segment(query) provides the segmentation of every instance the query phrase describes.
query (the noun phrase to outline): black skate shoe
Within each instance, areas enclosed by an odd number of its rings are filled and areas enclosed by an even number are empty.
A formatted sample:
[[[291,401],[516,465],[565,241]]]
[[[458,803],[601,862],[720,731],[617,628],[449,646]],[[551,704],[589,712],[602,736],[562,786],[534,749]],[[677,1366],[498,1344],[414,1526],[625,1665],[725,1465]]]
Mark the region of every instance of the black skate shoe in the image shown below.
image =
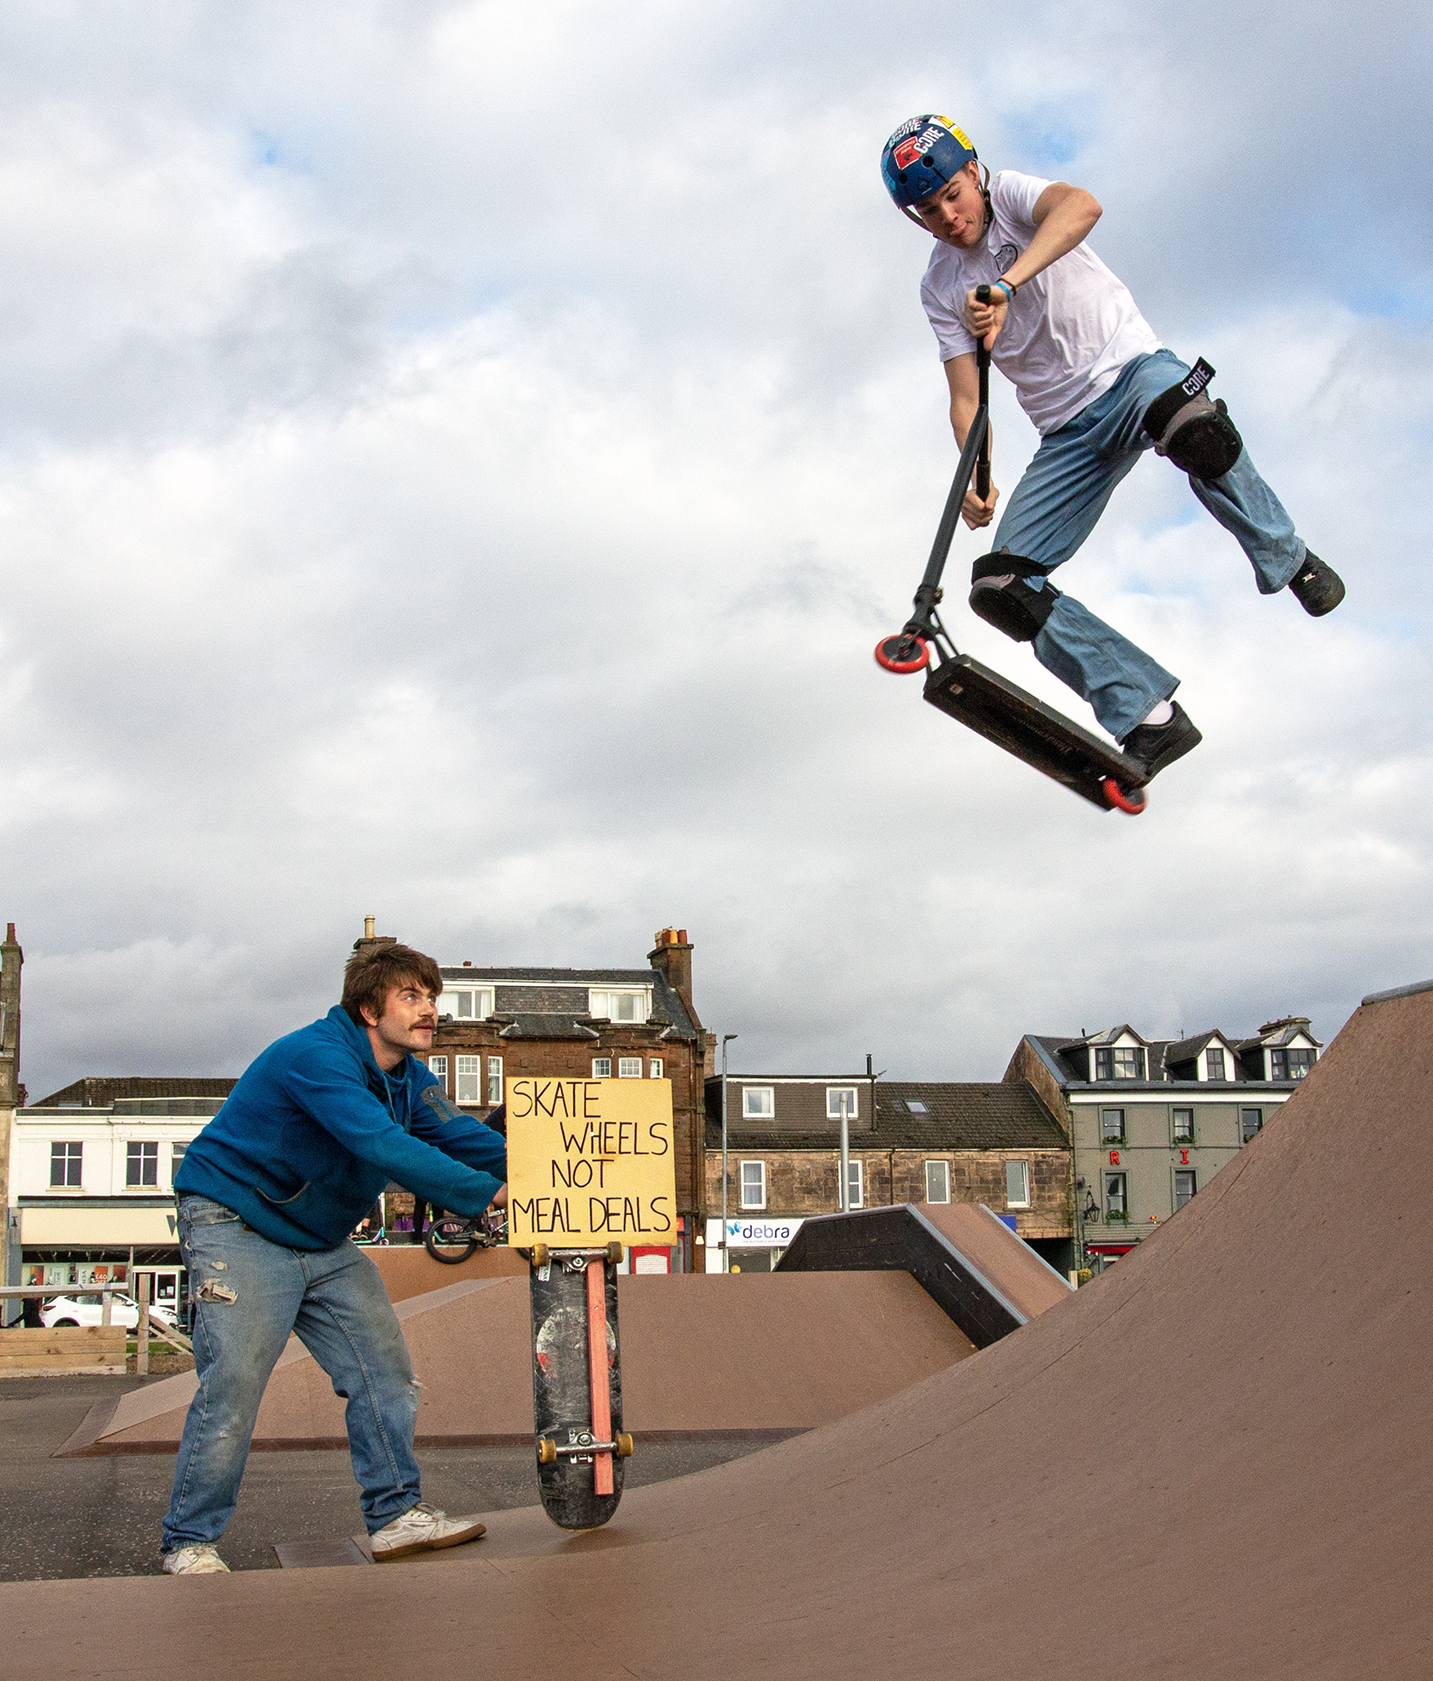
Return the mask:
[[[1305,562],[1287,586],[1311,616],[1323,616],[1338,606],[1345,596],[1345,586],[1337,574],[1311,551],[1307,551]]]
[[[1128,755],[1141,761],[1151,778],[1164,768],[1190,751],[1202,741],[1202,734],[1177,702],[1173,702],[1173,717],[1163,725],[1140,724],[1120,742],[1122,750]]]

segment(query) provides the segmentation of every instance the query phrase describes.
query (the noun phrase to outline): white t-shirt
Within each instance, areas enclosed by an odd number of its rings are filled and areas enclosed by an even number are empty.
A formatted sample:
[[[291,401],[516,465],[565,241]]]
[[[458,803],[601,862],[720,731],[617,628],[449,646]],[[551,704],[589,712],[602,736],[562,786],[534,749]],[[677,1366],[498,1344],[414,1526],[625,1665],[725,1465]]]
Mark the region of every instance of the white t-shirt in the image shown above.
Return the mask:
[[[1163,348],[1124,285],[1083,242],[1032,279],[1021,284],[993,348],[992,363],[1015,385],[1021,406],[1042,436],[1061,427],[1115,382],[1121,369],[1135,356]],[[1033,209],[1048,180],[1005,170],[991,179],[991,224],[982,240],[965,252],[937,242],[922,283],[922,300],[945,362],[975,350],[976,342],[961,318],[966,294],[973,286],[994,281],[1011,266],[1036,234]]]

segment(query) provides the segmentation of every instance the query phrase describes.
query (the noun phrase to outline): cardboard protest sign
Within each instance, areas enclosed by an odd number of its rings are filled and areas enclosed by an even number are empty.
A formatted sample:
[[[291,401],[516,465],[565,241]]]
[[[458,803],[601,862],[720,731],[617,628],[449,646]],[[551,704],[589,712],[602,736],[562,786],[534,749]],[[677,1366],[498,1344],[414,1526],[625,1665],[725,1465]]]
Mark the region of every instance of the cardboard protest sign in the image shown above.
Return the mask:
[[[539,1240],[558,1247],[600,1247],[615,1239],[625,1244],[671,1244],[677,1241],[671,1086],[667,1079],[578,1079],[522,1077],[507,1079],[508,1244],[526,1247]]]

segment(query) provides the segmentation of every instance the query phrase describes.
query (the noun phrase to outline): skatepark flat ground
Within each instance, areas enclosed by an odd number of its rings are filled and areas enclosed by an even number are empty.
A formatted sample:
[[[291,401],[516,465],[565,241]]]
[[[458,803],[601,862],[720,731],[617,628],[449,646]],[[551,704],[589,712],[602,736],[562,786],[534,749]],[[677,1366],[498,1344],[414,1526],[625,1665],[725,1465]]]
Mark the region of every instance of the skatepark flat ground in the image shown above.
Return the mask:
[[[1426,1585],[1433,1534],[1433,1462],[1426,1423],[1433,1378],[1433,1227],[1418,1171],[1433,1120],[1433,987],[1362,1007],[1266,1129],[1129,1259],[1003,1340],[855,1414],[717,1468],[631,1492],[605,1530],[566,1538],[530,1509],[492,1514],[489,1539],[447,1555],[380,1568],[0,1585],[10,1671],[16,1678],[128,1677],[175,1681],[199,1673],[283,1681],[431,1665],[480,1650],[513,1681],[580,1673],[586,1681],[854,1678],[1244,1678],[1275,1681],[1433,1675],[1433,1614]]]
[[[0,1583],[59,1578],[153,1575],[159,1567],[158,1536],[173,1477],[173,1456],[152,1454],[56,1459],[52,1456],[98,1401],[143,1388],[143,1379],[77,1376],[0,1381]],[[253,1454],[246,1472],[240,1503],[222,1545],[226,1559],[235,1570],[277,1569],[273,1544],[325,1541],[362,1532],[357,1490],[346,1452],[317,1450]],[[418,1449],[425,1496],[451,1512],[493,1511],[537,1503],[530,1445]],[[720,1464],[760,1448],[761,1441],[649,1442],[628,1467],[629,1486],[635,1487]]]

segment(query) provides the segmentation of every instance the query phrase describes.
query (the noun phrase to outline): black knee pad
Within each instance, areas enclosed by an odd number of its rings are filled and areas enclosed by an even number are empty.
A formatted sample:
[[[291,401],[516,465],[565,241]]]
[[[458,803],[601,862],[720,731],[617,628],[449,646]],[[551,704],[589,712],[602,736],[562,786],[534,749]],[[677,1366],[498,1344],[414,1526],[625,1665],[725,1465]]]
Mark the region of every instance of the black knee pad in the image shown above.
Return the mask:
[[[975,614],[1016,641],[1032,641],[1044,625],[1061,594],[1046,578],[1037,589],[1025,581],[1025,574],[1038,571],[1036,564],[1006,551],[981,556],[973,565],[969,605]]]
[[[1168,457],[1180,470],[1202,480],[1217,479],[1230,470],[1243,450],[1242,438],[1228,416],[1223,399],[1210,401],[1206,388],[1216,371],[1201,357],[1187,377],[1154,399],[1143,420],[1143,428],[1155,441],[1156,453]]]

